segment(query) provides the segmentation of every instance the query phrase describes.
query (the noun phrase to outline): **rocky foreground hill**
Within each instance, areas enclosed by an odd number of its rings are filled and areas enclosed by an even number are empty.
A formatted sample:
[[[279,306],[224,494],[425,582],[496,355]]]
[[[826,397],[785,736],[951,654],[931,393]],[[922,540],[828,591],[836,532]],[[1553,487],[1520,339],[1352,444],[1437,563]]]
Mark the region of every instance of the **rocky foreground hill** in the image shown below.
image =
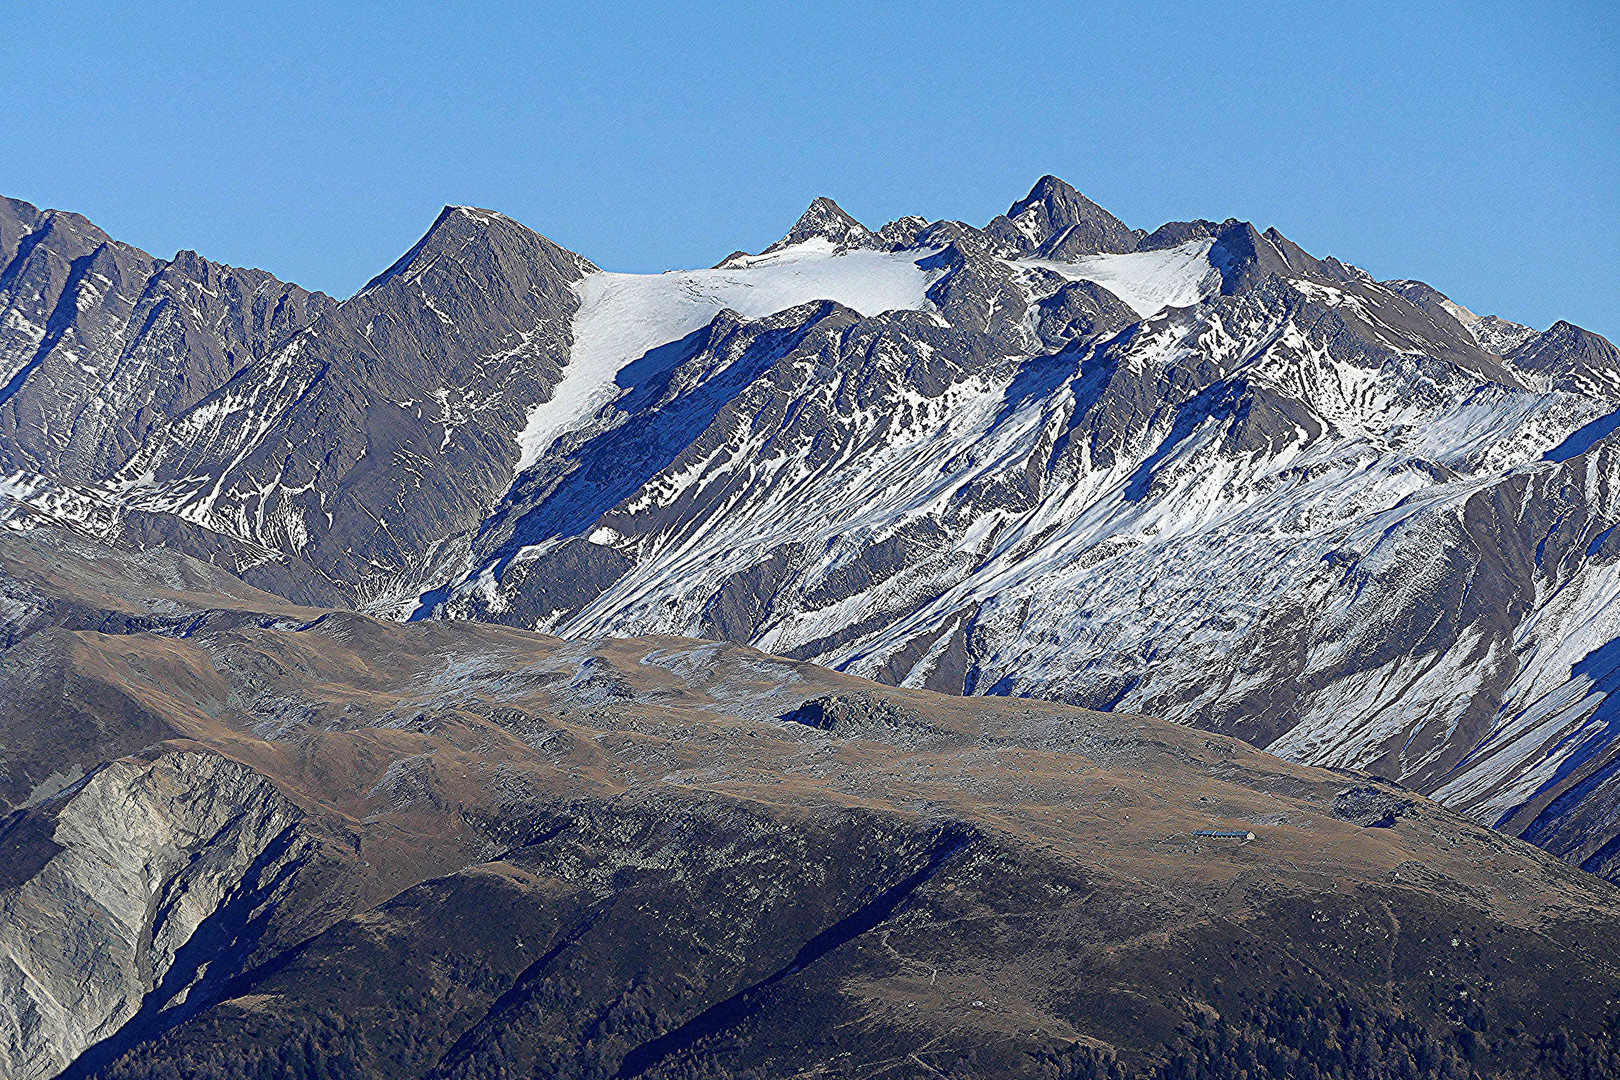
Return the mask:
[[[291,601],[399,618],[470,619],[569,637],[666,634],[728,640],[896,685],[1148,713],[1239,737],[1298,762],[1378,771],[1601,875],[1620,875],[1620,816],[1611,692],[1617,675],[1620,359],[1607,340],[1565,322],[1542,331],[1473,311],[1417,280],[1383,280],[1243,222],[1197,220],[1135,230],[1050,176],[985,227],[907,217],[872,230],[820,199],[782,240],[704,271],[611,274],[496,212],[453,206],[396,264],[344,302],[188,254],[161,261],[112,240],[78,216],[0,202],[0,461],[8,505],[125,546],[191,553]]]
[[[1231,738],[1149,718],[1028,699],[958,696],[886,686],[742,646],[669,637],[571,639],[463,621],[396,622],[294,605],[173,551],[132,552],[40,527],[0,534],[5,649],[0,661],[0,1070],[7,1077],[185,1078],[848,1077],[1236,1078],[1599,1077],[1620,1069],[1620,888],[1382,779],[1284,762]]]

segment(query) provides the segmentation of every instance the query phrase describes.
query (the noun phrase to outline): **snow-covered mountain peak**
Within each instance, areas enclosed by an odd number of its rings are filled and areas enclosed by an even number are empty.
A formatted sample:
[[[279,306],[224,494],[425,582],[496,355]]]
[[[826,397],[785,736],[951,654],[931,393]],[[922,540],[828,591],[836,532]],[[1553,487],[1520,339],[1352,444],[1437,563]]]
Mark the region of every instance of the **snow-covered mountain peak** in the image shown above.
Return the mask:
[[[1602,337],[1561,319],[1543,333],[1526,333],[1504,357],[1505,362],[1516,371],[1525,374],[1538,387],[1588,395],[1600,399],[1613,398],[1620,390],[1620,350]]]

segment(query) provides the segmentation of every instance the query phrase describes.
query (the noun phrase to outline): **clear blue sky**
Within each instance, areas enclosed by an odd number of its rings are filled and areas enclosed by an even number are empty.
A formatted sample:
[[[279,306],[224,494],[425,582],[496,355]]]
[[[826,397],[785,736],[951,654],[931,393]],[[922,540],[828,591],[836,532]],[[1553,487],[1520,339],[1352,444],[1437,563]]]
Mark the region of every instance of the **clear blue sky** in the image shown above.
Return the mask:
[[[811,198],[825,193],[872,226],[908,212],[985,223],[1048,171],[1064,178],[1136,227],[1193,217],[1242,217],[1386,277],[1421,277],[1472,308],[1543,326],[1564,317],[1620,339],[1620,5],[1605,3],[1039,4],[425,4],[108,4],[8,5],[0,41],[9,105],[0,133],[0,193],[84,213],[117,237],[164,256],[184,247],[345,297],[410,246],[446,202],[497,208],[612,270],[707,266],[737,248],[757,250],[784,233]]]

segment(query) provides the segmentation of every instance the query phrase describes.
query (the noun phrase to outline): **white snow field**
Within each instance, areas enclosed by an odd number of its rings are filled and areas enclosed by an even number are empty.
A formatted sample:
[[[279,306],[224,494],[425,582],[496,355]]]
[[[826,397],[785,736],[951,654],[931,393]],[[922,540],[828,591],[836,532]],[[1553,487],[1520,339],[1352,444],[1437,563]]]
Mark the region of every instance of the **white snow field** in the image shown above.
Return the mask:
[[[749,319],[760,318],[815,300],[833,300],[868,316],[892,310],[919,310],[927,304],[925,292],[941,272],[924,270],[916,264],[935,253],[931,248],[896,253],[856,250],[836,254],[830,241],[817,238],[771,254],[738,259],[732,268],[665,272],[657,275],[593,272],[573,286],[582,301],[572,323],[573,343],[563,379],[549,400],[532,408],[519,438],[519,473],[535,463],[557,437],[587,419],[620,392],[614,380],[619,371],[654,348],[677,340],[708,324],[721,310],[730,309]]]
[[[1160,251],[1083,256],[1070,262],[1042,260],[1017,260],[1016,265],[1037,267],[1053,271],[1069,279],[1092,281],[1109,290],[1142,317],[1150,317],[1169,307],[1188,307],[1217,291],[1221,281],[1219,272],[1209,262],[1208,253],[1213,245],[1213,240],[1203,239]]]

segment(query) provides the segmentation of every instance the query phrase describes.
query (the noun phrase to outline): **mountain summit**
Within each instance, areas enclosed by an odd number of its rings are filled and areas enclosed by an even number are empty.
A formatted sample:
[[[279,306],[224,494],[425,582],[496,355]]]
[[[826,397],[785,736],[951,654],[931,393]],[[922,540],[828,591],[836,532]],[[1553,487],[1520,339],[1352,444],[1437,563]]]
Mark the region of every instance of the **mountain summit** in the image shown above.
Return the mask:
[[[763,253],[768,254],[818,238],[829,240],[835,245],[858,244],[872,235],[864,226],[844,211],[831,198],[817,197],[784,238],[766,248]]]
[[[1138,248],[1139,237],[1115,217],[1058,178],[1049,175],[1041,178],[1024,199],[1013,204],[1006,214],[993,220],[984,230],[1018,253],[1059,259],[1092,254],[1133,252]]]

